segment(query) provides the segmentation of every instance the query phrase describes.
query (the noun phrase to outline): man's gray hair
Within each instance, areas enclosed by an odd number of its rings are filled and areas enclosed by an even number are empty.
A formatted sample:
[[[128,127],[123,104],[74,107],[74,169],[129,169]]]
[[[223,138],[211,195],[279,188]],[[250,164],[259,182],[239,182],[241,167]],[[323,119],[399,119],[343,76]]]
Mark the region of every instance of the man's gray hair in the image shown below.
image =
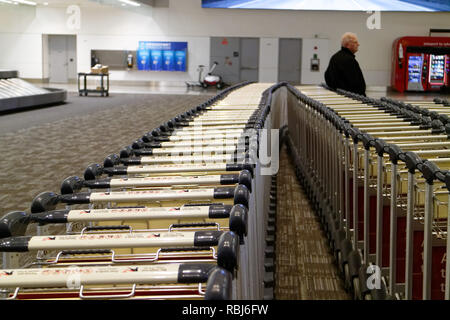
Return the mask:
[[[341,46],[343,47],[347,47],[348,43],[349,43],[356,38],[357,38],[357,35],[355,33],[349,32],[347,32],[343,34],[341,38]]]

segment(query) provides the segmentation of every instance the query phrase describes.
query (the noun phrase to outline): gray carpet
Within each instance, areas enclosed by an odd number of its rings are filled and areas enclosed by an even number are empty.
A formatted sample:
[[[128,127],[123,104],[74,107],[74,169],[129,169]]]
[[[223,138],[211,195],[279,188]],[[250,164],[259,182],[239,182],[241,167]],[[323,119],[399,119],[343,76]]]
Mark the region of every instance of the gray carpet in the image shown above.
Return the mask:
[[[280,155],[280,167],[277,177],[277,210],[276,255],[275,298],[279,300],[347,300],[351,298],[343,288],[343,282],[339,277],[337,269],[333,263],[333,256],[330,252],[325,236],[321,231],[320,224],[308,201],[306,196],[296,177],[294,167],[284,147]]]
[[[42,191],[59,191],[61,180],[71,175],[82,175],[86,167],[92,163],[102,163],[105,156],[116,152],[162,122],[207,100],[210,96],[174,95],[152,95],[116,95],[106,98],[69,96],[68,102],[64,105],[5,115],[0,116],[0,147],[3,152],[0,163],[0,216],[12,210],[28,210],[32,198]]]

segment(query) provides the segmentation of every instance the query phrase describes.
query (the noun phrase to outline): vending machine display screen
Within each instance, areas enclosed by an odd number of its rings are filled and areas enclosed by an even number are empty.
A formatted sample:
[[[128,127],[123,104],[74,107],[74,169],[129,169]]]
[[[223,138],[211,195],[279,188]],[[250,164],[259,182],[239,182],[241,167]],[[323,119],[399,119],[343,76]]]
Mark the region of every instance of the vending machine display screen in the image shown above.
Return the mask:
[[[434,83],[443,84],[444,80],[444,78],[445,72],[444,74],[445,66],[445,55],[431,55],[430,58],[430,66],[429,81],[430,83]]]
[[[408,82],[411,83],[420,83],[421,81],[421,77],[423,61],[423,57],[421,56],[409,56],[408,65]]]

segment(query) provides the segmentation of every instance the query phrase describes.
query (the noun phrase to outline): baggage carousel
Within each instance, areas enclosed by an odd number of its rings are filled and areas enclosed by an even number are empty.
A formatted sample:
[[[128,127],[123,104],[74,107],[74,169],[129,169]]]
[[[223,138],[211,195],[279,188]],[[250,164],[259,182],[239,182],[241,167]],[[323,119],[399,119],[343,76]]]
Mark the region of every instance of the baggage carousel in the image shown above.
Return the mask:
[[[63,103],[67,97],[67,93],[65,90],[50,88],[42,88],[35,86],[30,83],[18,78],[18,73],[14,70],[0,70],[0,112],[16,110],[57,103]]]

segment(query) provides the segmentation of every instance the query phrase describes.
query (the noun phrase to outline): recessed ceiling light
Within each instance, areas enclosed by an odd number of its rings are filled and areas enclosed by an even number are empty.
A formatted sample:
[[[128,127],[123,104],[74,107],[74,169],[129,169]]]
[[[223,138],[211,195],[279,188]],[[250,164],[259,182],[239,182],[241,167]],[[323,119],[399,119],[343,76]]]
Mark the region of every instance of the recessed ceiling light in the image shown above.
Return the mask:
[[[134,1],[128,0],[119,0],[120,2],[134,6],[140,6],[141,4]]]
[[[15,4],[17,3],[29,5],[36,6],[37,4],[37,3],[33,1],[23,0],[15,0]]]

